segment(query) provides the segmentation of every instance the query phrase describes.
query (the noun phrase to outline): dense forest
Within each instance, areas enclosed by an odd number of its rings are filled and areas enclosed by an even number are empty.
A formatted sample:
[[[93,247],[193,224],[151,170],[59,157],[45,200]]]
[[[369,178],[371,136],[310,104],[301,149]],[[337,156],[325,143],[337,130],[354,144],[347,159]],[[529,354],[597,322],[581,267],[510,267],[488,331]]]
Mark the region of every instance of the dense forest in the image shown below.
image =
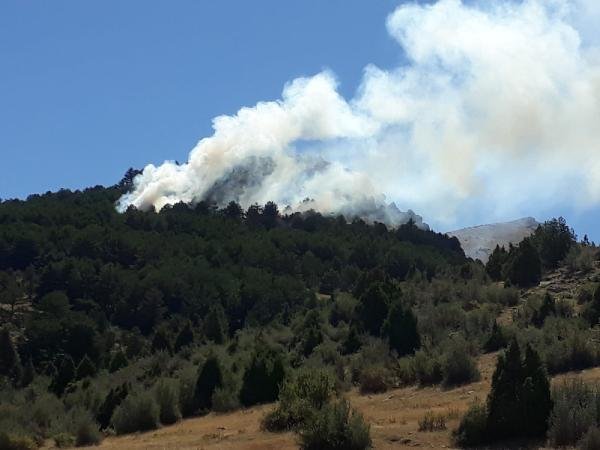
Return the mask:
[[[368,424],[343,401],[343,393],[356,385],[361,392],[377,392],[405,384],[456,386],[479,378],[475,359],[478,354],[509,348],[499,359],[493,395],[486,406],[477,406],[466,415],[455,437],[460,445],[475,445],[485,438],[544,437],[551,425],[552,405],[547,374],[594,366],[600,362],[595,335],[600,314],[600,289],[593,283],[581,289],[576,306],[548,295],[528,298],[510,326],[499,325],[497,317],[505,307],[519,305],[520,289],[538,283],[543,273],[562,265],[581,272],[590,271],[598,257],[596,247],[585,239],[580,243],[562,218],[545,222],[531,237],[508,249],[496,248],[487,265],[466,258],[456,238],[418,228],[411,222],[394,229],[353,218],[323,216],[317,212],[285,214],[272,202],[243,210],[235,201],[221,208],[210,202],[170,205],[159,212],[130,209],[121,214],[115,211],[115,201],[131,187],[133,170],[118,185],[75,191],[66,190],[0,202],[0,448],[35,448],[48,438],[63,446],[99,443],[104,433],[126,433],[151,429],[188,417],[280,400],[276,409],[264,418],[265,430],[297,430],[303,448],[337,448],[325,442],[334,427],[340,448],[367,448],[370,444]],[[520,400],[538,405],[528,430],[511,427],[516,417],[508,417]]]

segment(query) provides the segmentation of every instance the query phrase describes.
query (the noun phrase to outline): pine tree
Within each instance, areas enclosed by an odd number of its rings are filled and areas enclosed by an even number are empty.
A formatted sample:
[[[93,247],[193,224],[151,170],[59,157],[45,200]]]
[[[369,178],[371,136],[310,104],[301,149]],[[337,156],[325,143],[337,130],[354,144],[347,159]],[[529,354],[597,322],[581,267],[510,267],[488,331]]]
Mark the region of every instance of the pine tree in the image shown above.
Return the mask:
[[[523,364],[524,368],[524,372],[523,391],[520,403],[523,411],[523,415],[527,420],[527,425],[525,428],[525,434],[532,437],[540,437],[545,435],[548,427],[548,422],[553,406],[553,402],[551,396],[550,383],[545,369],[538,354],[528,345],[526,349],[525,359]]]
[[[113,373],[117,371],[122,368],[126,367],[129,363],[126,355],[122,350],[118,350],[113,356],[110,362],[109,369],[109,373]]]
[[[204,333],[207,338],[218,344],[224,343],[228,335],[228,325],[225,313],[221,305],[213,305],[210,309],[205,319]]]
[[[8,331],[5,327],[4,329],[0,330],[0,376],[8,377],[12,379],[15,375],[15,372],[20,364],[19,357]]]
[[[506,353],[498,358],[497,366],[492,378],[492,384],[490,393],[488,397],[488,428],[492,436],[496,439],[502,439],[521,435],[524,424],[521,414],[521,406],[519,400],[520,391],[523,378],[523,371],[521,361],[521,352],[517,341],[513,340]]]
[[[388,315],[389,299],[385,291],[382,283],[375,283],[368,287],[364,294],[360,297],[358,311],[360,317],[367,332],[374,336],[379,336],[384,322]]]
[[[420,347],[420,336],[417,327],[417,319],[410,308],[404,308],[400,302],[396,302],[391,308],[387,318],[383,326],[383,334],[388,337],[390,348],[395,350],[400,357],[405,355],[412,354]]]
[[[223,385],[223,376],[221,366],[218,358],[214,355],[210,355],[199,372],[194,392],[194,401],[195,409],[201,412],[210,410],[212,407],[212,398],[215,390]]]
[[[546,293],[540,307],[534,314],[532,318],[533,323],[537,328],[542,327],[545,321],[548,316],[556,314],[556,308],[555,301],[549,293]]]
[[[493,352],[499,350],[507,345],[506,338],[502,329],[498,323],[495,320],[490,334],[484,345],[485,352]]]
[[[486,265],[486,271],[492,280],[497,281],[502,281],[502,268],[505,263],[507,259],[508,254],[504,248],[497,245],[490,256]]]
[[[541,278],[541,261],[537,250],[534,246],[529,238],[525,238],[521,242],[518,247],[514,247],[509,254],[508,259],[503,271],[506,279],[515,285],[523,287],[529,286],[538,283]]]
[[[76,371],[76,379],[79,380],[83,379],[87,377],[93,377],[96,373],[96,367],[94,364],[86,354],[82,359],[78,365]]]
[[[343,341],[342,346],[342,354],[346,355],[355,353],[361,348],[361,343],[359,331],[357,326],[353,322],[350,326],[349,332],[347,338]]]
[[[264,343],[258,343],[259,347],[254,354],[251,363],[244,373],[242,387],[240,393],[240,399],[243,405],[248,406],[256,404],[275,401],[278,397],[280,388],[285,376],[285,368],[281,354],[272,349],[268,348]]]
[[[23,368],[23,373],[21,379],[21,387],[25,387],[29,386],[35,377],[36,372],[31,358],[29,358]]]
[[[155,333],[152,342],[152,352],[164,351],[170,353],[172,353],[171,343],[169,334],[165,327],[160,327]]]
[[[194,334],[190,323],[188,320],[177,336],[175,343],[175,351],[178,352],[183,348],[193,343],[194,339]]]
[[[75,366],[73,360],[70,355],[64,355],[62,360],[55,376],[50,386],[50,390],[52,390],[57,396],[61,396],[64,392],[68,385],[75,379],[76,371]]]

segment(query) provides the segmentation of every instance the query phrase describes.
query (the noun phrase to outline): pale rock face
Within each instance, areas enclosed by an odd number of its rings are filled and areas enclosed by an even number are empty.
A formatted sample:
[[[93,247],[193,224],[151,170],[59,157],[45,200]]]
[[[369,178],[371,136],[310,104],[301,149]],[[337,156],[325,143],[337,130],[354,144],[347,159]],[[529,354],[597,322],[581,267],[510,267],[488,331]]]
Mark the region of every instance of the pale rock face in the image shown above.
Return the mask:
[[[485,264],[496,245],[507,247],[511,243],[516,245],[524,238],[532,234],[539,224],[533,217],[526,217],[517,220],[500,223],[482,225],[465,228],[447,233],[448,235],[457,237],[466,255],[474,259],[479,259]]]

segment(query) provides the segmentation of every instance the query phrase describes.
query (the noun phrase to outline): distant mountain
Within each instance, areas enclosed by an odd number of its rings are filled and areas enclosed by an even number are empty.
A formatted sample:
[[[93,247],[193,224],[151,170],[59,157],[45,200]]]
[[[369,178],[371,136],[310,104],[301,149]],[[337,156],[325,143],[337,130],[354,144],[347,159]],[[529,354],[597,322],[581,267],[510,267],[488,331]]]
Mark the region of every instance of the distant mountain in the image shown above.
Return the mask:
[[[516,244],[526,237],[533,233],[539,224],[533,217],[526,217],[516,220],[507,222],[475,226],[461,229],[447,233],[448,235],[457,237],[466,255],[474,259],[479,259],[485,263],[496,245],[508,247],[509,243]]]

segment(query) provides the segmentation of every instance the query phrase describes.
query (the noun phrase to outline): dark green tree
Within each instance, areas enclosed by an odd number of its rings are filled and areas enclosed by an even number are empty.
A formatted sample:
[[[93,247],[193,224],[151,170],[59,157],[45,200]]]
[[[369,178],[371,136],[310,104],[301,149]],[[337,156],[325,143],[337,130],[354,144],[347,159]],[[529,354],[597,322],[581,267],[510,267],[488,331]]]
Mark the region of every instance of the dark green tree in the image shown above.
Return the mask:
[[[0,331],[0,376],[4,376],[12,379],[15,375],[15,372],[20,363],[18,354],[11,339],[8,329],[5,328]]]
[[[362,321],[364,327],[367,332],[374,336],[380,336],[382,326],[389,313],[389,298],[384,289],[383,283],[375,283],[371,285],[359,299],[358,314]]]
[[[414,353],[420,346],[421,342],[417,326],[417,319],[410,308],[404,306],[397,300],[391,307],[387,318],[383,325],[383,335],[387,337],[389,341],[390,348],[396,351],[399,357]]]
[[[176,338],[174,348],[177,353],[183,348],[193,343],[194,339],[194,335],[190,321],[187,321],[184,326],[178,334]]]
[[[506,263],[504,269],[505,276],[512,284],[523,287],[537,284],[541,278],[541,263],[539,255],[535,247],[529,238],[525,238],[521,243],[510,252]]]
[[[83,379],[87,377],[93,377],[96,373],[96,367],[87,355],[84,356],[78,365],[76,369],[76,379],[79,380]]]
[[[25,387],[29,386],[34,379],[36,374],[32,359],[30,358],[29,358],[26,363],[23,367],[23,371],[21,379],[21,387]]]
[[[196,411],[203,412],[209,411],[212,407],[212,398],[215,390],[223,385],[223,376],[220,362],[216,355],[210,355],[205,362],[199,371],[194,392],[194,403]]]
[[[484,350],[487,352],[494,352],[506,347],[507,343],[502,327],[495,320],[490,334],[484,344]]]
[[[62,396],[69,384],[75,380],[76,372],[75,365],[71,356],[69,355],[64,355],[58,368],[55,376],[52,381],[50,385],[50,390],[58,396]]]
[[[255,352],[249,366],[244,373],[241,391],[240,392],[240,399],[243,405],[248,406],[275,401],[278,397],[280,388],[283,382],[285,375],[285,367],[282,355],[274,349],[269,348],[264,344],[258,343],[259,348]]]
[[[362,344],[360,339],[360,335],[358,327],[354,324],[351,324],[348,335],[342,343],[342,354],[346,355],[356,353],[360,348]]]
[[[549,419],[553,406],[553,402],[551,397],[550,384],[546,371],[539,356],[529,344],[526,349],[525,357],[523,365],[524,372],[523,388],[521,399],[522,414],[527,421],[527,426],[524,428],[525,434],[531,437],[540,437],[545,436],[548,426]]]
[[[552,268],[557,267],[558,263],[565,258],[570,249],[576,242],[576,237],[572,229],[566,223],[564,218],[560,217],[557,219],[555,218],[545,222],[539,226],[534,233],[533,238],[534,244],[537,248],[544,267]]]
[[[486,271],[492,280],[497,281],[502,281],[502,269],[508,258],[508,254],[504,247],[499,247],[501,246],[497,245],[491,254],[486,265]]]
[[[542,327],[546,318],[552,315],[556,315],[556,307],[554,298],[548,293],[546,293],[539,308],[534,313],[532,319],[533,324],[537,327]]]
[[[598,285],[594,291],[591,302],[585,307],[583,314],[586,320],[593,326],[599,323],[600,319],[600,285]]]
[[[228,322],[223,307],[219,304],[212,306],[205,318],[204,323],[204,333],[207,338],[217,344],[221,344],[225,342],[228,336]]]
[[[120,349],[116,352],[115,352],[110,361],[109,368],[109,373],[113,373],[127,366],[129,362],[125,353],[123,350]]]
[[[164,351],[170,353],[172,352],[172,348],[171,343],[170,334],[166,327],[161,327],[156,330],[152,342],[152,352]]]

